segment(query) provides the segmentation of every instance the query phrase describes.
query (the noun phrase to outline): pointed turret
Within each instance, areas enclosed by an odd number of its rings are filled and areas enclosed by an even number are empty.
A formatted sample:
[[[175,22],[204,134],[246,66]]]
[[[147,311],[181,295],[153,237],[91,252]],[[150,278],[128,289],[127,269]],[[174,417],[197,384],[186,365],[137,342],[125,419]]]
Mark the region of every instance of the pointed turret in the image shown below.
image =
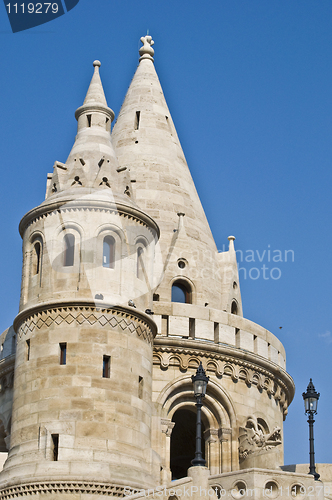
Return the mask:
[[[114,118],[114,112],[108,107],[99,72],[101,62],[97,60],[93,62],[94,72],[83,105],[76,110],[75,116],[78,122],[78,130],[74,145],[65,164],[55,162],[53,175],[49,179],[47,197],[72,188],[112,188],[113,194],[131,194],[128,173],[124,169],[120,170],[111,141],[110,134],[111,123]]]
[[[234,244],[235,236],[228,236],[229,246],[229,251],[219,253],[218,256],[222,273],[222,310],[241,316],[243,316],[242,303],[239,280],[238,269]]]
[[[156,220],[161,230],[161,248],[164,260],[168,259],[173,241],[173,233],[178,227],[178,212],[185,212],[184,220],[185,236],[175,246],[156,292],[159,296],[160,301],[171,301],[171,284],[179,274],[178,261],[190,251],[191,255],[185,271],[181,270],[181,280],[187,280],[196,304],[203,306],[207,303],[219,309],[221,305],[221,284],[218,275],[217,249],[191,175],[154,66],[154,58],[153,41],[150,35],[140,38],[143,45],[140,50],[139,65],[127,93],[112,134],[112,141],[120,166],[129,168],[137,203]],[[207,288],[203,275],[212,277]]]

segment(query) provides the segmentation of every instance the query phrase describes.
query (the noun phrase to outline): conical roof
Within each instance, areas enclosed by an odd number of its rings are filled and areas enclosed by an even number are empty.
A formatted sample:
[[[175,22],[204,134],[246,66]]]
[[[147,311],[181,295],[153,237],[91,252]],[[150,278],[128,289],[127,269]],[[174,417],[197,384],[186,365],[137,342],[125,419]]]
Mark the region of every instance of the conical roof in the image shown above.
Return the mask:
[[[74,144],[65,164],[55,162],[53,175],[50,181],[46,198],[63,196],[64,191],[67,197],[68,190],[75,191],[75,195],[83,195],[83,190],[100,189],[109,190],[111,197],[123,198],[128,203],[133,204],[129,198],[131,194],[127,171],[120,169],[111,141],[110,130],[112,121],[114,117],[114,113],[108,106],[99,73],[100,62],[97,60],[93,62],[94,72],[83,105],[76,110],[75,115],[78,122],[78,129]]]
[[[99,72],[99,68],[101,65],[100,61],[97,60],[93,62],[94,68],[94,73],[84,101],[84,105],[89,104],[100,104],[107,107],[107,103],[103,88],[101,81]]]
[[[174,280],[179,269],[177,265],[178,259],[189,257],[187,279],[192,281],[197,290],[196,303],[203,304],[209,303],[215,307],[220,307],[220,279],[218,275],[217,249],[191,175],[153,63],[153,42],[150,36],[140,38],[143,44],[140,50],[140,62],[129,88],[112,133],[112,142],[120,167],[129,167],[133,188],[137,204],[156,220],[161,230],[160,242],[164,260],[169,262],[163,276],[164,290],[161,295],[169,298],[169,282]],[[180,212],[185,214],[184,223],[186,238],[182,238],[175,245],[173,236],[178,226],[178,216]],[[209,284],[200,279],[193,278],[203,274],[212,276]],[[172,259],[168,258],[172,252]]]

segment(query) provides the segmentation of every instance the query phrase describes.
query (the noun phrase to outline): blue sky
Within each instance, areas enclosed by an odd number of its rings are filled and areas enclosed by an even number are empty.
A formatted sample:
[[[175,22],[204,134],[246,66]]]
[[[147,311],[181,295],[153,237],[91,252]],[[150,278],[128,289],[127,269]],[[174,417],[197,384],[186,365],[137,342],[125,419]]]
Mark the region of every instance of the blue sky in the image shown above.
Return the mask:
[[[2,240],[1,251],[1,331],[11,324],[18,310],[21,270],[21,241],[17,229],[19,221],[26,212],[43,201],[47,173],[52,171],[54,160],[65,161],[73,143],[76,131],[75,109],[82,104],[92,73],[92,60],[101,59],[101,74],[109,105],[117,115],[138,62],[139,38],[149,30],[155,41],[155,65],[190,168],[219,249],[228,244],[227,236],[234,233],[236,248],[244,253],[239,262],[244,315],[267,328],[279,337],[286,349],[288,371],[293,376],[297,390],[284,426],[285,464],[308,462],[308,429],[301,396],[311,377],[321,395],[315,427],[316,462],[331,462],[332,436],[329,431],[332,403],[330,399],[332,337],[331,314],[331,235],[332,81],[331,58],[332,36],[332,4],[330,0],[262,0],[160,1],[149,4],[132,0],[81,0],[72,11],[45,25],[12,35],[4,6],[0,7],[1,74],[0,82],[1,108],[0,136],[2,165],[0,191]],[[282,256],[283,262],[273,262],[272,256]]]

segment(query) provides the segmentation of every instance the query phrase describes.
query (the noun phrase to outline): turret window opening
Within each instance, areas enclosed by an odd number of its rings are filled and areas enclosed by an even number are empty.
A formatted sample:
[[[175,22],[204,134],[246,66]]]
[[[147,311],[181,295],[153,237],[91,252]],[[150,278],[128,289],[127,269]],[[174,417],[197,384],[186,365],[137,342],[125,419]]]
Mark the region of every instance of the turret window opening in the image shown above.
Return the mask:
[[[87,121],[88,127],[91,127],[91,115],[87,115]]]
[[[30,359],[30,339],[27,339],[26,342],[26,360],[29,361]]]
[[[237,315],[238,311],[238,306],[236,301],[234,299],[231,306],[231,314]]]
[[[182,280],[178,280],[173,283],[172,288],[172,294],[171,301],[174,302],[184,303],[191,304],[192,302],[192,293],[191,286],[186,281]]]
[[[111,128],[111,122],[109,118],[107,116],[106,118],[106,131],[107,131],[109,132]]]
[[[67,343],[61,343],[59,344],[60,348],[60,365],[66,365],[66,359]]]
[[[59,434],[53,434],[51,435],[52,443],[52,460],[54,461],[58,461],[59,443]]]
[[[103,378],[110,378],[111,356],[104,355],[103,358],[103,370],[102,374]]]
[[[143,399],[143,395],[144,381],[143,377],[139,376],[138,385],[138,395],[139,399]]]
[[[69,267],[74,265],[74,261],[75,241],[75,236],[72,234],[66,234],[63,239],[64,245],[64,251],[63,266],[65,267]]]
[[[115,244],[116,246],[115,239],[111,236],[106,236],[103,240],[103,261],[102,263],[103,267],[113,269],[115,268]]]
[[[134,129],[137,130],[139,129],[140,121],[140,111],[136,111],[135,118],[135,124]]]
[[[139,246],[137,247],[136,254],[136,272],[137,278],[141,279],[142,281],[144,278],[145,266],[144,262],[145,252],[145,248],[142,243],[139,243]]]
[[[35,242],[33,249],[33,261],[32,274],[35,275],[39,274],[40,273],[41,261],[41,244],[38,240],[37,242]]]

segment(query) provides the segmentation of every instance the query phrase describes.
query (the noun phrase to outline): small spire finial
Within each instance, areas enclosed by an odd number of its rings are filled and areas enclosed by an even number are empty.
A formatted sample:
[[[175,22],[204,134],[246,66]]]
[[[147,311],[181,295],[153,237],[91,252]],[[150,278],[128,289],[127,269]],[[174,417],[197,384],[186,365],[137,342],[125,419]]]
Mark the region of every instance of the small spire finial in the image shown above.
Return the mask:
[[[140,57],[139,61],[143,60],[144,59],[148,59],[152,61],[153,62],[154,61],[153,57],[154,53],[154,48],[153,50],[152,45],[154,45],[154,42],[149,34],[145,35],[147,36],[141,37],[140,41],[141,41],[143,45],[139,50]]]
[[[231,235],[231,236],[228,237],[229,243],[229,251],[232,252],[234,251],[234,240],[236,239],[235,237]]]
[[[95,60],[93,63],[93,66],[96,67],[100,67],[101,66],[101,62],[99,60]]]

